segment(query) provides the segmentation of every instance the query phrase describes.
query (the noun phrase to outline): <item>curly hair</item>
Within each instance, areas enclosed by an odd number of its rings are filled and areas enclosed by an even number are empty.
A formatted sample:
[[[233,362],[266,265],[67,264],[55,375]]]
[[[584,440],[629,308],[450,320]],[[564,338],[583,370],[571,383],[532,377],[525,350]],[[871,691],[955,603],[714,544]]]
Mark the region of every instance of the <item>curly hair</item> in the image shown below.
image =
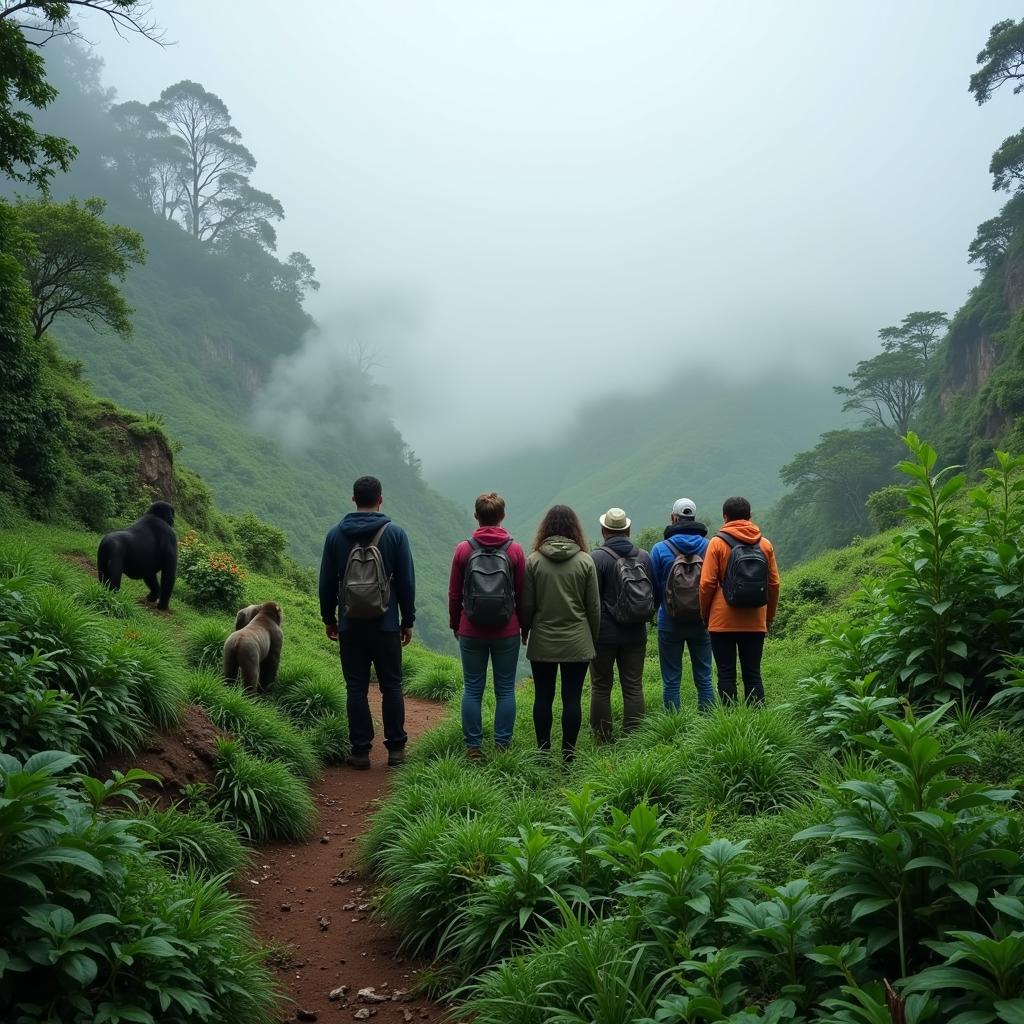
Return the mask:
[[[587,543],[580,520],[573,509],[565,505],[556,505],[548,510],[539,526],[534,539],[533,550],[538,550],[545,540],[554,536],[563,537],[575,542],[583,551],[587,551]]]

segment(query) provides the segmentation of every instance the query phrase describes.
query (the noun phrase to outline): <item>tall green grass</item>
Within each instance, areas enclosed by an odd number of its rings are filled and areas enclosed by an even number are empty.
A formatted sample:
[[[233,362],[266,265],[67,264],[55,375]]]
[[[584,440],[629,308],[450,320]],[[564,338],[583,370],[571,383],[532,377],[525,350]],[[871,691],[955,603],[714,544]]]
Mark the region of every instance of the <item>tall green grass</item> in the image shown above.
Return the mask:
[[[187,677],[186,691],[190,700],[203,708],[218,727],[232,734],[241,746],[252,755],[268,760],[277,760],[304,779],[313,779],[320,772],[320,762],[313,744],[305,733],[300,732],[285,715],[271,704],[227,685],[220,679],[209,674],[193,673]]]
[[[223,818],[236,826],[249,838],[256,842],[276,839],[297,841],[308,838],[312,831],[316,816],[315,806],[304,784],[282,762],[253,757],[236,741],[222,738],[218,741],[214,789],[212,803]]]

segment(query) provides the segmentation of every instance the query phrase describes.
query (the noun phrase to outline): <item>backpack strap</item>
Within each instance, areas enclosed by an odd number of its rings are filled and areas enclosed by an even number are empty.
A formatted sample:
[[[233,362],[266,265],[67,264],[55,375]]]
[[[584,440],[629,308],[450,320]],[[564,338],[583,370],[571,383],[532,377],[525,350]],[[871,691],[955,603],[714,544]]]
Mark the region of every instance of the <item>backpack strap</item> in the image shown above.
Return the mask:
[[[730,550],[740,546],[747,546],[745,542],[741,541],[725,531],[721,531],[715,535],[729,546]],[[749,546],[760,546],[764,536],[760,534]]]
[[[673,553],[676,558],[680,557],[684,554],[680,549],[675,546],[671,541],[666,538],[664,541]]]
[[[606,552],[612,556],[616,561],[622,560],[624,556],[617,552],[613,549],[607,545],[601,545],[599,549]]]
[[[373,546],[379,546],[379,543],[385,531],[390,524],[389,522],[383,524],[375,533],[371,539],[367,542],[362,542],[361,546],[365,548]]]

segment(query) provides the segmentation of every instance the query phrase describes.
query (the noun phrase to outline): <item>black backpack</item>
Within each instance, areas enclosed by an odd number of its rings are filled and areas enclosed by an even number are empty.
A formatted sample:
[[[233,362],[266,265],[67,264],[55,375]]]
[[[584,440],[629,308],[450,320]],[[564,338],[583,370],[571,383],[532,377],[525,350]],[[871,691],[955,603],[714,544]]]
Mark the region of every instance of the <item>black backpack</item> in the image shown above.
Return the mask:
[[[716,535],[727,544],[730,551],[721,587],[726,603],[733,607],[748,608],[764,607],[768,602],[769,563],[761,544],[761,536],[752,544],[747,544],[725,532],[720,532]]]
[[[687,554],[681,551],[667,539],[665,542],[675,556],[667,577],[664,592],[664,603],[667,616],[674,621],[681,623],[695,623],[701,621],[700,600],[700,581],[703,563],[703,555],[698,553]]]
[[[463,607],[469,620],[473,625],[486,628],[495,628],[507,625],[515,610],[515,593],[512,567],[507,551],[512,542],[511,538],[498,547],[486,547],[472,537],[468,542],[472,549],[465,570],[463,586]]]
[[[608,612],[616,622],[622,625],[629,625],[649,621],[657,607],[653,583],[650,576],[639,558],[639,549],[634,547],[630,555],[624,556],[605,545],[604,550],[614,557],[616,586],[612,600],[607,605]]]

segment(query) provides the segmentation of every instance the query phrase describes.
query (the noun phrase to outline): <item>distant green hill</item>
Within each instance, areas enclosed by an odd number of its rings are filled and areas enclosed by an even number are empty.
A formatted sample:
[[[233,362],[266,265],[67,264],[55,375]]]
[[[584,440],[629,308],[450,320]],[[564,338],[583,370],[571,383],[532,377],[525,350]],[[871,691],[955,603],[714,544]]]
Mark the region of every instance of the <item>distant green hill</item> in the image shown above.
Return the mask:
[[[597,400],[580,411],[573,425],[547,443],[433,475],[433,482],[441,491],[464,503],[489,486],[502,491],[509,505],[509,524],[521,534],[533,529],[547,507],[556,502],[568,503],[580,514],[589,537],[597,534],[596,517],[612,505],[622,505],[640,528],[666,523],[673,500],[684,495],[697,502],[699,515],[714,523],[719,518],[722,499],[737,493],[748,497],[756,508],[766,508],[783,490],[778,469],[822,431],[839,423],[838,403],[828,388],[790,373],[766,372],[745,383],[731,385],[718,374],[680,374],[653,394]]]
[[[375,391],[355,367],[339,370],[339,400],[323,410],[307,409],[317,422],[318,432],[303,451],[290,450],[252,428],[252,411],[276,358],[296,352],[313,323],[292,296],[246,281],[246,268],[228,256],[212,255],[182,230],[149,212],[106,167],[100,155],[112,129],[106,109],[110,99],[98,89],[95,66],[69,50],[69,64],[50,58],[47,65],[62,94],[39,123],[74,140],[82,152],[69,173],[54,182],[55,197],[99,195],[108,200],[107,218],[142,231],[149,254],[146,264],[132,271],[123,289],[134,308],[134,337],[126,342],[65,318],[52,331],[65,353],[81,361],[97,392],[123,405],[161,417],[170,434],[184,445],[180,461],[200,474],[214,493],[218,507],[227,512],[251,511],[287,531],[295,558],[315,566],[326,531],[350,508],[351,483],[356,477],[369,472],[382,478],[386,510],[409,531],[418,570],[420,624],[427,642],[444,643],[449,639],[445,596],[450,553],[467,528],[457,508],[424,483],[406,444],[387,418],[372,408]],[[369,396],[368,406],[350,405],[340,394]],[[372,430],[363,429],[367,408],[374,412]]]

